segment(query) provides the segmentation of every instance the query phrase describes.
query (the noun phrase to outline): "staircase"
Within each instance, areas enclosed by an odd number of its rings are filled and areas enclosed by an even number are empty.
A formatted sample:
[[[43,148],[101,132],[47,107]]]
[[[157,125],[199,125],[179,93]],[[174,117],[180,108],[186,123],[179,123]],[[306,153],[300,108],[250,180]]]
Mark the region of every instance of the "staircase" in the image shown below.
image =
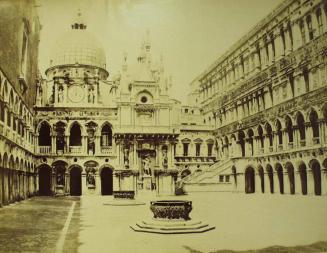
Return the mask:
[[[227,159],[216,163],[212,165],[208,168],[199,173],[189,175],[178,182],[179,187],[183,187],[186,192],[197,191],[230,191],[232,186],[231,183],[223,183],[219,182],[218,176],[221,174],[231,174],[231,168],[233,165],[233,159]]]

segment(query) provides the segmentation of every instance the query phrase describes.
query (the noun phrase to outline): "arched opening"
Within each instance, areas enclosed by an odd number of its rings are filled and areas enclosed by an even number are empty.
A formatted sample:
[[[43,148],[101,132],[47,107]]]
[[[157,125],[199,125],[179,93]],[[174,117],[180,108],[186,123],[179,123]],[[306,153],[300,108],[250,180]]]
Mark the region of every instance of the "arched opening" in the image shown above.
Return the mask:
[[[42,196],[51,196],[52,194],[51,187],[52,171],[50,166],[46,165],[43,165],[39,167],[39,195]]]
[[[301,183],[302,194],[305,195],[307,195],[307,172],[306,165],[303,163],[302,162],[299,166],[299,171]]]
[[[263,153],[264,145],[264,141],[263,130],[260,124],[258,127],[258,133],[259,145],[261,146],[259,146],[261,149],[261,153]]]
[[[112,195],[113,193],[113,172],[111,168],[105,167],[101,170],[100,178],[101,176],[101,194],[104,195]]]
[[[272,148],[273,146],[273,134],[271,125],[268,123],[267,123],[265,127],[266,133],[266,135],[269,141],[269,147]]]
[[[267,173],[269,180],[270,189],[270,193],[274,193],[274,179],[273,170],[272,166],[268,164],[266,168]]]
[[[288,141],[289,145],[293,145],[293,126],[291,118],[288,116],[286,116],[285,120],[286,130],[288,137]]]
[[[276,123],[276,133],[278,140],[278,147],[281,148],[283,144],[283,141],[282,128],[281,124],[279,120],[277,120]]]
[[[191,171],[188,169],[186,169],[182,171],[181,176],[182,179],[186,177],[191,174]]]
[[[249,151],[249,155],[253,156],[254,154],[254,150],[253,139],[254,133],[252,129],[249,129],[248,131],[248,135]]]
[[[309,118],[312,130],[313,136],[313,144],[319,144],[319,130],[318,115],[316,111],[314,110],[312,110],[309,115]]]
[[[318,161],[314,159],[315,160],[311,160],[309,164],[310,168],[311,168],[314,185],[314,194],[317,195],[321,195],[321,169],[320,165]]]
[[[46,146],[51,147],[51,130],[50,125],[46,122],[42,122],[39,131],[38,142],[39,146]]]
[[[253,168],[252,167],[248,167],[245,171],[245,193],[254,193],[255,191],[255,172]]]
[[[285,167],[287,171],[289,181],[290,189],[290,194],[295,194],[295,183],[294,168],[292,164],[293,163],[287,162],[285,166]]]
[[[238,142],[240,146],[241,150],[241,156],[244,157],[245,155],[245,135],[243,131],[239,131],[238,136]]]
[[[82,144],[81,128],[80,127],[77,123],[74,123],[70,130],[70,135],[69,140],[70,146],[81,146]]]
[[[284,187],[283,172],[283,166],[282,168],[281,164],[278,163],[276,166],[276,170],[279,184],[279,190],[281,194],[284,194]]]
[[[297,125],[300,137],[300,144],[301,146],[305,146],[305,123],[304,118],[302,114],[302,113],[299,112],[297,115],[296,120]]]
[[[65,123],[61,122],[57,122],[56,125],[55,129],[56,131],[56,144],[57,152],[63,152],[65,148],[66,143],[65,140]]]
[[[261,192],[264,193],[265,191],[265,186],[264,175],[264,171],[261,165],[260,167],[259,165],[258,170],[258,174],[260,178],[260,180]]]
[[[80,167],[75,166],[71,168],[70,173],[70,195],[73,196],[80,196],[82,193],[82,183],[81,176],[82,172]]]
[[[102,127],[101,132],[101,146],[104,147],[111,147],[112,145],[112,132],[111,128],[109,124],[106,124]]]

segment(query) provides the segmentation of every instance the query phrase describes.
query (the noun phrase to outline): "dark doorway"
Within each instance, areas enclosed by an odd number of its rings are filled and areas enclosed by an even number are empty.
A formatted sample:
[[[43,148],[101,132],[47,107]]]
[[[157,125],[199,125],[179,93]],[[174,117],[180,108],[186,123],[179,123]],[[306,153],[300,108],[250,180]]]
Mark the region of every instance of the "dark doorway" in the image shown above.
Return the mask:
[[[307,173],[306,166],[303,162],[301,165],[300,163],[299,170],[301,182],[302,193],[303,195],[307,195]]]
[[[319,162],[317,160],[313,160],[311,163],[311,168],[313,177],[314,187],[314,194],[317,195],[321,195],[321,171]]]
[[[104,195],[112,195],[113,193],[113,174],[112,169],[108,168],[103,168],[101,172],[101,194]]]
[[[290,188],[290,194],[295,194],[295,181],[294,168],[292,164],[291,163],[287,163],[286,166],[289,180]]]
[[[270,189],[270,193],[274,193],[274,177],[273,170],[271,166],[272,165],[267,165],[267,168],[266,168],[269,180]]]
[[[260,166],[258,169],[258,173],[260,178],[261,184],[260,183],[261,187],[261,192],[263,193],[265,192],[265,188],[264,175],[264,171],[262,167]]]
[[[82,193],[81,174],[81,169],[78,167],[73,167],[70,171],[70,195],[75,196],[80,196]]]
[[[48,196],[52,195],[51,190],[51,168],[47,166],[43,166],[39,168],[39,195],[42,196]]]
[[[276,165],[276,170],[279,183],[279,190],[281,194],[284,194],[284,186],[283,173],[283,169],[281,165],[279,164]]]
[[[253,168],[251,167],[250,167],[246,169],[245,174],[245,193],[254,193],[255,191],[255,172]]]

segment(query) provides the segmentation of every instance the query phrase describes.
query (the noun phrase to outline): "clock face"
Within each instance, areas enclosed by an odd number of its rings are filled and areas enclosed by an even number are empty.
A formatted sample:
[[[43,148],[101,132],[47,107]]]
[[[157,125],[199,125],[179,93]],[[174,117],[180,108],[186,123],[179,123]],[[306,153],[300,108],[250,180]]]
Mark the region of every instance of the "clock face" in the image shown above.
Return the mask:
[[[83,100],[84,96],[84,89],[80,86],[74,85],[69,88],[68,93],[69,99],[73,102],[78,103],[76,102],[81,102]]]

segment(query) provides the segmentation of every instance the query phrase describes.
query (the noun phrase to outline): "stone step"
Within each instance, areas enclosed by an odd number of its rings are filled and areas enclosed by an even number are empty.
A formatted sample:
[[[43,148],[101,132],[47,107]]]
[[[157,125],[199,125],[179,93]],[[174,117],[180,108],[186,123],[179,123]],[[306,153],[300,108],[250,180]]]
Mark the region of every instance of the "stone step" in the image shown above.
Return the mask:
[[[197,233],[201,233],[209,231],[215,229],[215,227],[208,224],[201,221],[194,222],[192,221],[152,221],[148,222],[146,221],[142,221],[130,226],[134,231],[139,232],[155,233],[162,234],[178,234]]]
[[[198,233],[202,233],[215,229],[215,227],[207,225],[203,227],[199,228],[189,228],[181,229],[175,228],[177,229],[171,229],[167,230],[160,228],[162,229],[154,228],[142,228],[136,225],[132,225],[131,228],[132,229],[137,232],[155,233],[160,234],[183,234]]]

